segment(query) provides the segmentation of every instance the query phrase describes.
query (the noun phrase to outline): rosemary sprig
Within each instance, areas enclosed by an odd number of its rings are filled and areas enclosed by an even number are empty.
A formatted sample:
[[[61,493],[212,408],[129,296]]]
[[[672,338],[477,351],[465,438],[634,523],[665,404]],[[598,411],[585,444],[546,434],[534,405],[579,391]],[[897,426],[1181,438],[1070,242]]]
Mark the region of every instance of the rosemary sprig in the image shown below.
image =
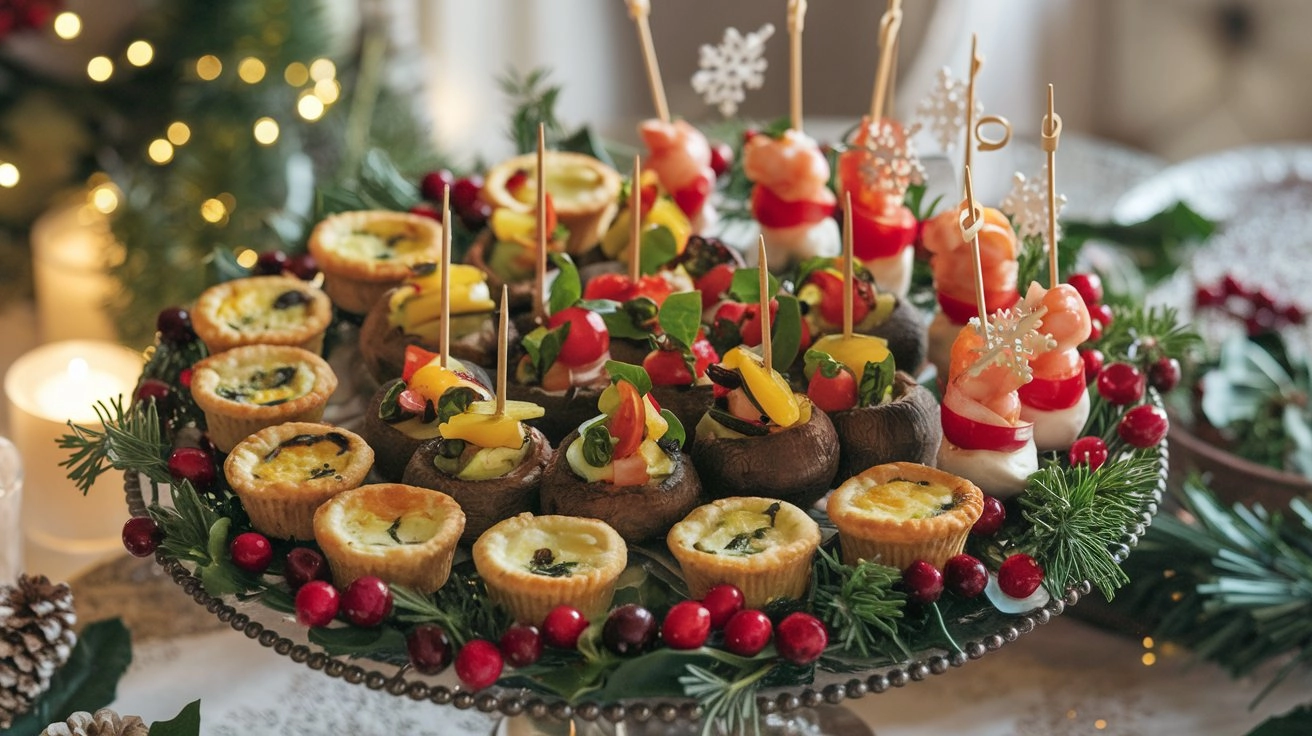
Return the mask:
[[[261,591],[265,586],[258,578],[234,566],[228,553],[229,533],[234,526],[233,519],[216,511],[203,501],[189,481],[185,480],[169,488],[173,506],[168,507],[155,503],[148,506],[148,511],[164,535],[159,548],[167,555],[182,561],[194,563],[196,573],[208,593],[215,596],[227,594],[243,594]]]
[[[538,124],[542,122],[548,146],[563,134],[563,126],[556,116],[556,103],[562,88],[558,85],[548,84],[549,70],[540,67],[522,75],[513,69],[497,80],[501,90],[510,100],[513,110],[507,132],[518,153],[525,154],[536,150]]]
[[[495,607],[488,597],[481,579],[477,574],[453,570],[446,584],[435,594],[425,594],[400,585],[391,586],[398,620],[408,623],[435,623],[443,627],[458,645],[477,638],[489,638],[495,640],[511,622],[503,611]]]
[[[760,681],[774,669],[774,663],[767,663],[744,676],[727,679],[708,669],[692,664],[686,665],[686,673],[678,678],[679,682],[687,696],[697,699],[702,709],[702,736],[708,736],[715,733],[718,726],[725,732],[735,734],[759,733],[760,720],[756,699]]]
[[[820,548],[813,564],[814,593],[813,610],[838,637],[837,646],[845,651],[867,657],[880,653],[902,658],[909,657],[911,653],[898,635],[898,620],[902,618],[906,599],[905,594],[892,588],[902,580],[900,570],[862,559],[856,566],[845,566],[833,553]]]
[[[142,472],[154,483],[167,483],[170,479],[167,464],[170,447],[162,432],[158,413],[153,403],[136,403],[124,408],[124,398],[119,396],[108,403],[98,401],[94,408],[104,430],[97,430],[68,422],[71,433],[58,438],[58,447],[71,451],[70,456],[58,465],[69,469],[68,476],[85,495],[102,474],[112,469],[121,471],[134,470]]]

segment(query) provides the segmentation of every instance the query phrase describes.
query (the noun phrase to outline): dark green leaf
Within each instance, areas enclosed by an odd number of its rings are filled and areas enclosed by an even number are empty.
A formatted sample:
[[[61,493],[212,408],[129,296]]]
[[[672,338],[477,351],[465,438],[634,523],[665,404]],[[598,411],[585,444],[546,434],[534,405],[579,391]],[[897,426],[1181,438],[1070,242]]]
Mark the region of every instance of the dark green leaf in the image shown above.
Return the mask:
[[[603,141],[590,126],[584,125],[568,136],[557,141],[555,146],[558,150],[585,154],[596,158],[608,166],[614,167],[614,163],[607,151]]]
[[[606,371],[610,375],[612,383],[616,383],[621,380],[627,381],[635,387],[642,396],[650,393],[652,386],[650,377],[643,367],[612,360],[608,360],[605,364]]]
[[[695,340],[700,329],[702,308],[700,291],[678,293],[668,296],[660,308],[658,320],[663,332],[682,347],[690,348]]]
[[[571,327],[571,323],[566,322],[554,329],[548,329],[544,327],[537,327],[522,338],[521,343],[526,352],[539,382],[547,371],[555,362],[557,358]]]
[[[878,363],[872,362],[867,362],[862,373],[862,377],[858,389],[858,406],[864,407],[881,405],[890,398],[895,378],[895,368],[894,359],[891,353]]]
[[[789,295],[781,295],[777,297],[779,305],[772,326],[772,365],[781,372],[785,372],[797,356],[801,346],[802,319],[799,299]]]
[[[213,250],[209,261],[214,274],[214,282],[219,283],[251,276],[251,271],[237,262],[235,252],[229,248],[218,247]]]
[[[804,374],[810,378],[817,370],[826,378],[835,378],[839,372],[845,369],[844,365],[831,357],[828,353],[811,348],[804,353]]]
[[[559,271],[551,284],[548,305],[549,314],[555,314],[577,303],[582,296],[582,287],[579,273],[571,258],[566,254],[554,253],[550,257],[552,262]]]
[[[437,405],[437,421],[446,422],[452,417],[465,412],[473,402],[479,398],[477,393],[473,389],[466,386],[450,388],[442,393]]]
[[[678,247],[672,232],[666,227],[662,225],[644,231],[641,236],[640,273],[645,275],[654,274],[678,255]]]
[[[1312,705],[1303,705],[1281,715],[1270,717],[1256,728],[1248,733],[1248,736],[1305,736],[1312,732]]]
[[[320,646],[331,656],[349,656],[354,657],[382,653],[404,652],[406,646],[404,633],[390,626],[367,628],[354,626],[332,627],[314,627],[309,630],[309,641]]]
[[[32,710],[16,719],[10,729],[4,733],[8,736],[36,736],[48,725],[78,711],[93,712],[112,703],[116,696],[117,685],[132,660],[130,633],[119,618],[90,623],[82,632],[67,662],[53,675],[49,689],[40,697]]]
[[[421,200],[418,188],[396,168],[390,157],[380,149],[372,148],[366,154],[361,165],[359,185],[367,198],[371,200],[374,207],[397,211],[405,211]]]
[[[152,724],[149,729],[150,736],[199,736],[201,723],[200,700],[195,700],[187,705],[172,719],[165,721],[157,721]]]
[[[760,300],[759,269],[755,268],[743,268],[735,271],[730,284],[729,294],[739,301],[748,304],[758,304]],[[772,297],[777,294],[780,286],[779,282],[771,273],[768,277],[767,287]]]
[[[590,465],[597,468],[605,467],[611,462],[616,439],[612,436],[604,422],[597,422],[588,427],[583,436],[583,445],[582,452],[585,460]]]
[[[667,422],[668,428],[661,440],[670,440],[676,443],[678,447],[682,448],[686,441],[686,431],[678,417],[671,410],[662,408],[660,414]]]

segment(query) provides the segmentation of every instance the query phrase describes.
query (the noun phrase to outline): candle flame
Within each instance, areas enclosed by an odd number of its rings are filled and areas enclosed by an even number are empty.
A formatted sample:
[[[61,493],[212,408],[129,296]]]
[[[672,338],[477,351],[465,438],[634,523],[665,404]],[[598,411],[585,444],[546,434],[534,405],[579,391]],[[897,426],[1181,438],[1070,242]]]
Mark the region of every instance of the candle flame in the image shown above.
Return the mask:
[[[85,382],[89,374],[89,364],[84,358],[76,357],[69,360],[67,371],[70,378],[76,382]]]

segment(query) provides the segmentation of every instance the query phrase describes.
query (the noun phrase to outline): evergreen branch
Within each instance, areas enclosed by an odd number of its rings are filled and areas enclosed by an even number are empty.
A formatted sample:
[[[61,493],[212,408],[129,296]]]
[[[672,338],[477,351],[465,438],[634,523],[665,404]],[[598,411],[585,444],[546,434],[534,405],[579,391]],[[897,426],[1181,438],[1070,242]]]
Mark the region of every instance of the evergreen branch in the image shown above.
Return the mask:
[[[843,650],[866,658],[880,652],[898,658],[908,658],[912,654],[898,636],[898,620],[902,618],[906,596],[893,588],[903,578],[897,569],[863,559],[855,566],[845,566],[833,553],[820,548],[813,564],[814,594],[813,610],[825,623],[831,632],[841,632],[838,645]]]
[[[102,473],[112,469],[121,471],[138,470],[155,483],[168,483],[170,478],[166,462],[171,448],[162,434],[158,413],[153,403],[135,403],[124,409],[124,398],[120,396],[110,400],[109,405],[98,401],[94,408],[104,430],[97,430],[67,422],[71,432],[57,439],[58,447],[71,451],[70,456],[58,464],[69,469],[68,476],[85,496]]]
[[[745,675],[732,679],[725,679],[708,669],[692,664],[686,666],[687,674],[680,676],[678,680],[686,696],[696,698],[702,710],[702,736],[714,735],[716,727],[722,727],[727,733],[740,734],[752,733],[759,734],[760,719],[756,699],[760,681],[774,669],[774,663],[768,663]]]
[[[159,549],[169,557],[194,564],[196,575],[210,595],[243,594],[261,590],[265,587],[258,578],[235,567],[228,552],[229,534],[234,525],[232,519],[219,513],[204,502],[189,481],[185,480],[171,487],[172,508],[153,503],[147,510],[164,535]]]
[[[497,80],[502,92],[509,97],[513,107],[508,135],[519,154],[527,154],[536,150],[538,124],[542,124],[548,145],[563,135],[563,127],[556,115],[556,105],[562,86],[547,84],[550,70],[539,68],[530,71],[522,76],[516,70],[511,70]]]
[[[477,638],[495,639],[511,622],[505,613],[495,606],[488,597],[481,579],[476,573],[468,575],[454,570],[446,583],[436,594],[425,594],[394,584],[392,589],[398,620],[408,623],[435,623],[443,627],[458,645]]]
[[[1119,306],[1113,307],[1114,320],[1105,329],[1103,336],[1097,343],[1097,348],[1103,352],[1107,361],[1127,361],[1144,365],[1163,355],[1182,357],[1201,345],[1201,337],[1187,324],[1180,324],[1176,309],[1168,307],[1135,305],[1131,307]]]

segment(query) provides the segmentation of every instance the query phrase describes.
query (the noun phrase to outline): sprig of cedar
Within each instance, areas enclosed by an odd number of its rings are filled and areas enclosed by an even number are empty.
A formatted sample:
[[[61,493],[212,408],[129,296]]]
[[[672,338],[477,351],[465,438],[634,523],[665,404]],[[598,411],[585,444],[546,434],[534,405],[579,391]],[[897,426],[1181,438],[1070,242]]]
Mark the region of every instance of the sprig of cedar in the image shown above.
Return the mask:
[[[153,402],[124,405],[124,398],[120,396],[106,402],[98,402],[93,408],[104,429],[96,429],[67,422],[71,433],[57,439],[58,447],[70,451],[70,456],[59,464],[68,469],[68,476],[85,495],[102,474],[111,470],[141,472],[155,484],[168,483],[170,479],[167,464],[170,446],[165,437],[157,410]]]
[[[834,553],[822,548],[817,552],[813,565],[813,591],[812,610],[837,637],[836,646],[842,651],[865,658],[882,654],[898,659],[911,657],[911,652],[898,635],[898,622],[903,616],[906,594],[893,588],[902,581],[902,574],[896,569],[863,559],[854,566],[844,565]]]

